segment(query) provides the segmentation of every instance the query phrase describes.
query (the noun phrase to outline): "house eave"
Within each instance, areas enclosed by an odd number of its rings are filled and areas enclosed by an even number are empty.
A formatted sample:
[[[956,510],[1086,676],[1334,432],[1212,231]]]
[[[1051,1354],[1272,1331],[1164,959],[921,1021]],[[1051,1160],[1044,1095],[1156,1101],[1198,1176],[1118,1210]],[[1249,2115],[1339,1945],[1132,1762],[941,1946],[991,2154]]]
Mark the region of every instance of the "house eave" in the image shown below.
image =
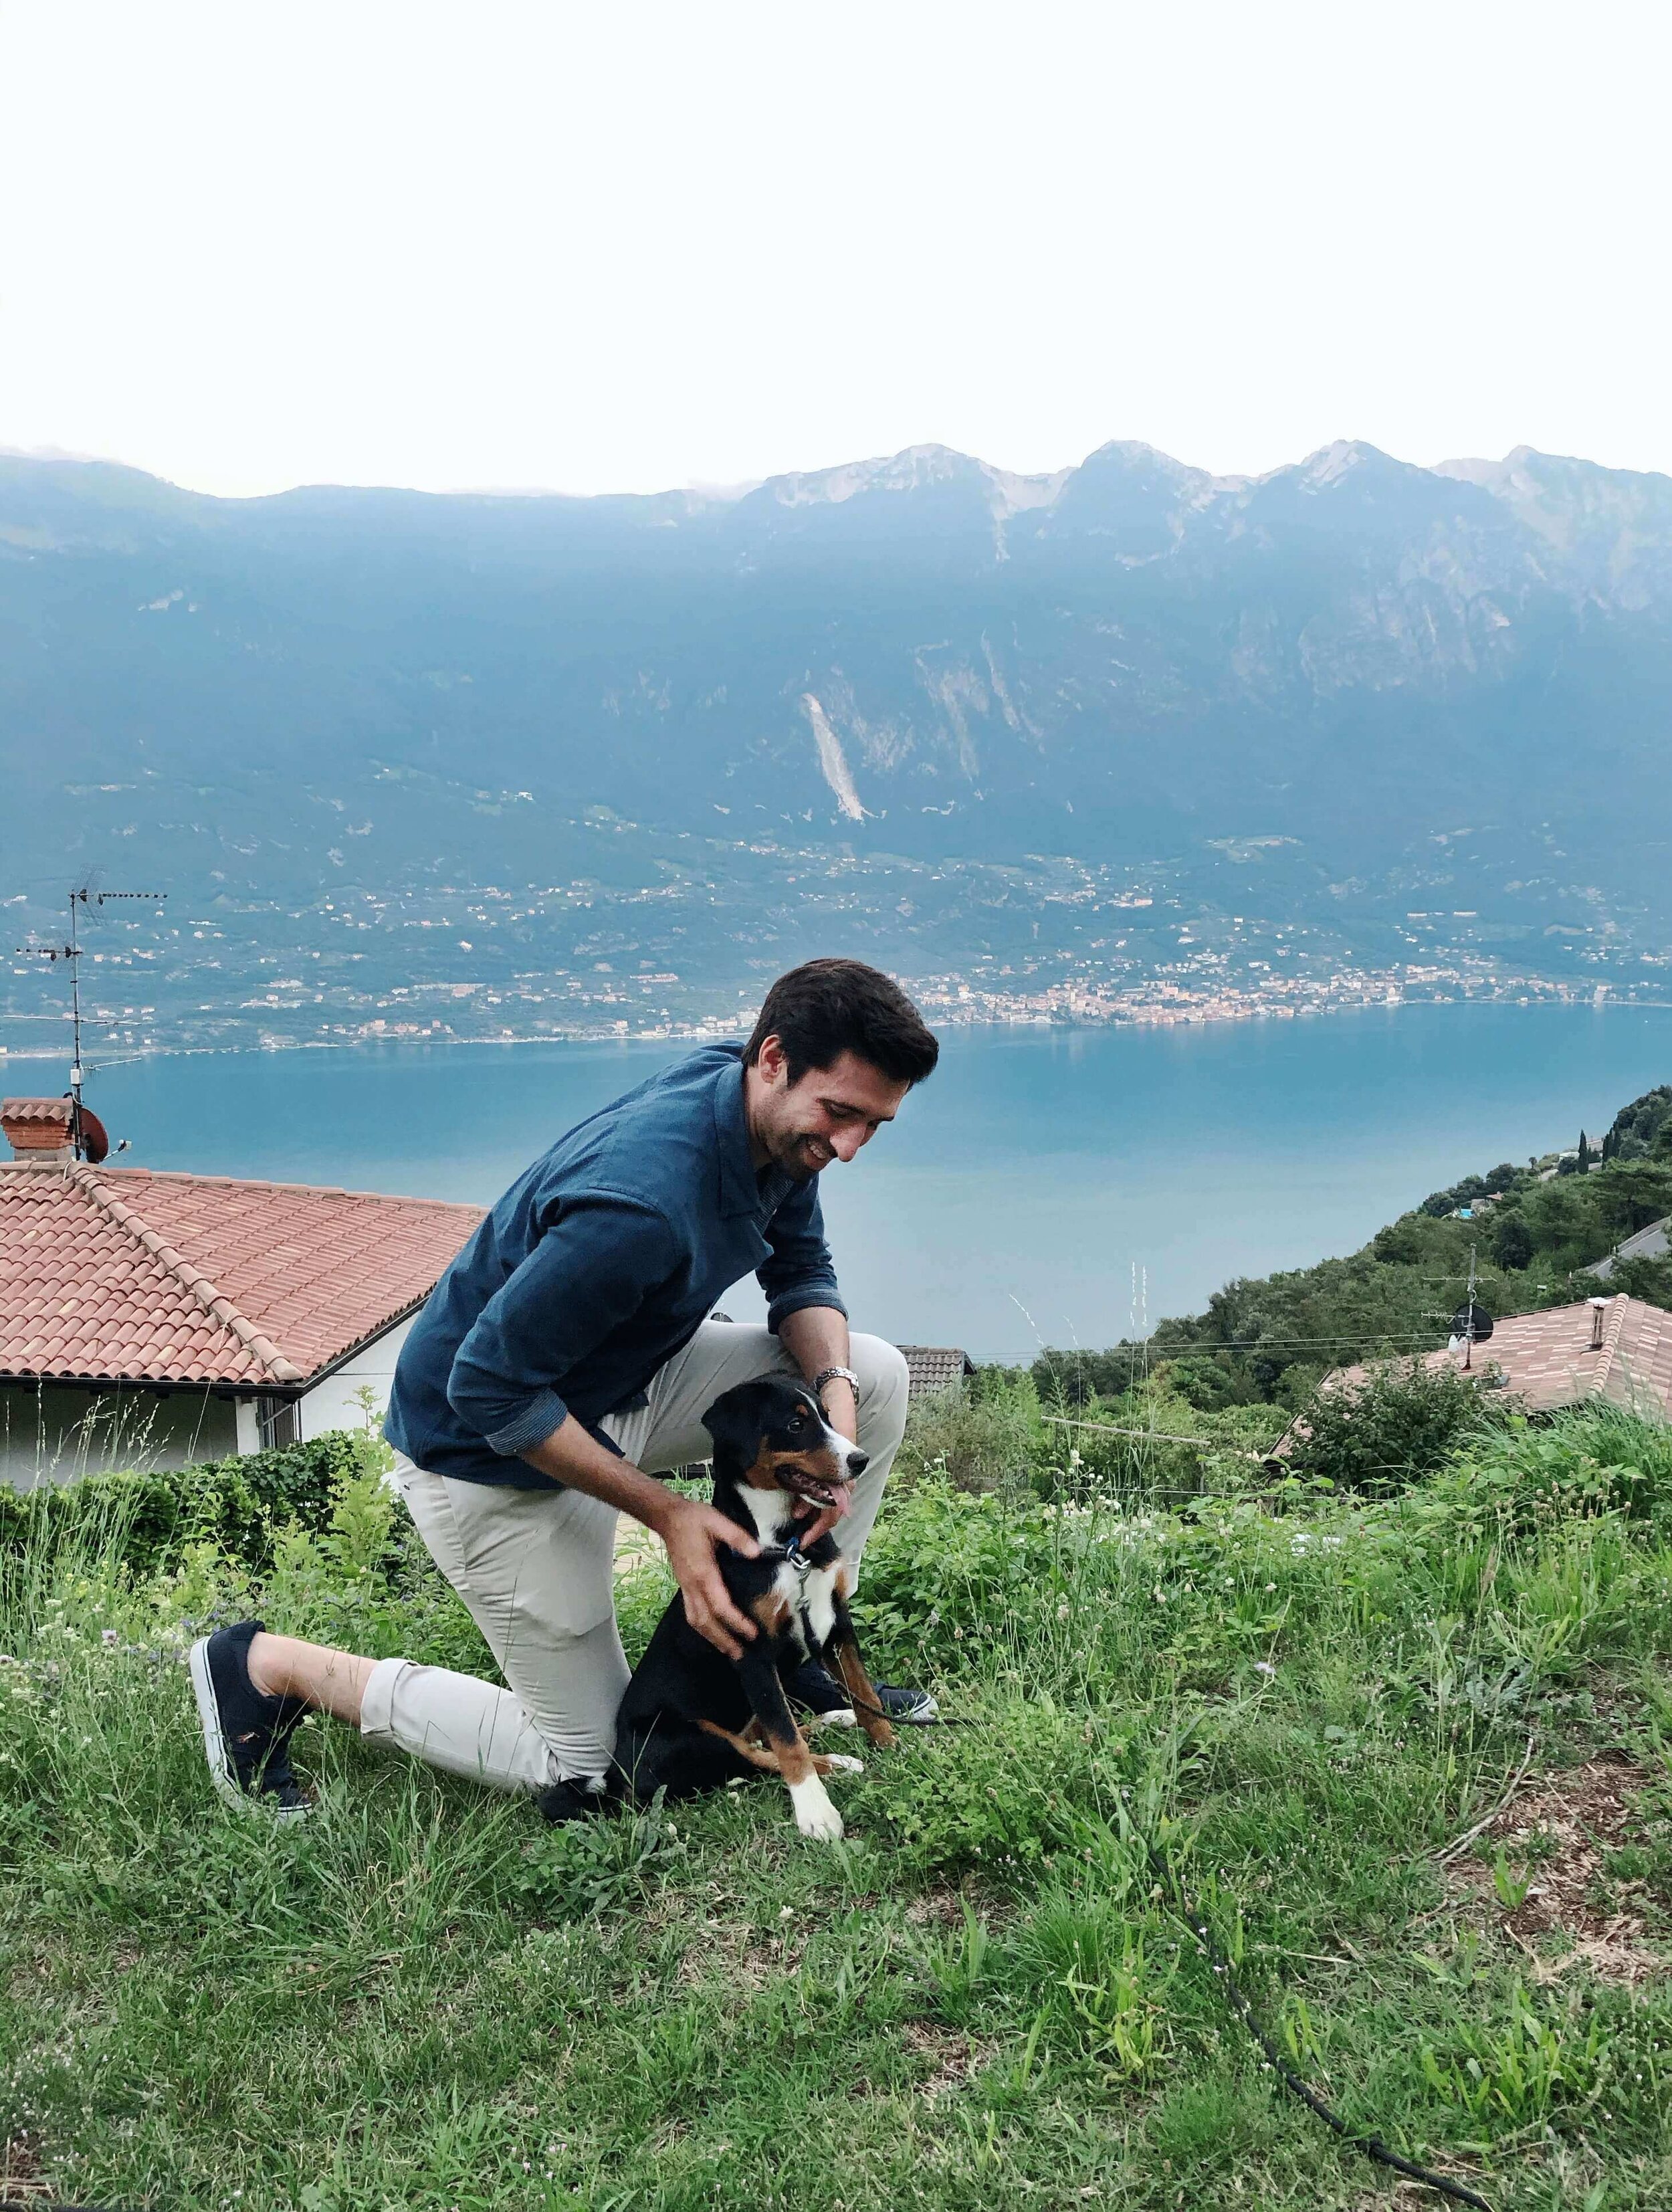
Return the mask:
[[[295,1382],[265,1377],[221,1378],[181,1376],[0,1370],[0,1389],[52,1385],[74,1389],[147,1390],[160,1393],[195,1392],[230,1399],[299,1401],[423,1307],[429,1296],[428,1291]]]

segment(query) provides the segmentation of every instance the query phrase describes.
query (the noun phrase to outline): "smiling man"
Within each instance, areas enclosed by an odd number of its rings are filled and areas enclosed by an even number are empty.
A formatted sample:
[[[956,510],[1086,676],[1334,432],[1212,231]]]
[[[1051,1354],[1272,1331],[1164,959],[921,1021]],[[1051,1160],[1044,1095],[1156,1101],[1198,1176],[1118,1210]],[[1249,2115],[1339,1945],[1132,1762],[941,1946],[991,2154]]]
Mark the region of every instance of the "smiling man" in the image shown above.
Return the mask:
[[[586,1808],[610,1765],[617,1711],[629,1674],[614,1616],[613,1559],[617,1516],[625,1511],[661,1538],[693,1627],[732,1656],[756,1628],[730,1601],[714,1558],[717,1546],[756,1549],[731,1521],[654,1479],[709,1455],[701,1415],[726,1389],[773,1370],[800,1373],[855,1448],[856,1479],[808,1512],[808,1539],[833,1526],[850,1571],[856,1571],[906,1419],[906,1364],[893,1346],[849,1331],[824,1231],[817,1177],[832,1162],[850,1162],[937,1064],[939,1044],[890,978],[856,961],[807,963],[773,984],[748,1044],[702,1048],[569,1131],[506,1193],[439,1282],[401,1352],[386,1431],[400,1457],[396,1479],[428,1549],[478,1625],[509,1687],[398,1658],[376,1661],[238,1625],[193,1646],[191,1669],[216,1786],[231,1801],[295,1818],[307,1808],[289,1762],[288,1739],[303,1713],[322,1710],[440,1768],[508,1789],[535,1791],[554,1819]],[[711,1319],[716,1298],[753,1270],[769,1301],[763,1328]],[[820,1668],[809,1665],[792,1688],[815,1715],[842,1712],[848,1700]],[[878,1686],[897,1718],[930,1717],[933,1703],[921,1692]]]

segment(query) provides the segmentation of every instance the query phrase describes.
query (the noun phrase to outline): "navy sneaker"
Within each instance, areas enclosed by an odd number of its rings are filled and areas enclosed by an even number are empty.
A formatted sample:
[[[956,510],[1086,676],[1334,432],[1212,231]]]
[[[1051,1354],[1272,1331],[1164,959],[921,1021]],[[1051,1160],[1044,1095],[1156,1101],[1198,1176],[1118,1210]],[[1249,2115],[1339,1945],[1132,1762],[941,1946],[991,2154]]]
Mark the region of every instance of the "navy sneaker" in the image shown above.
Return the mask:
[[[256,1689],[249,1675],[248,1657],[251,1641],[264,1625],[252,1620],[217,1631],[192,1645],[187,1662],[201,1721],[212,1784],[223,1800],[242,1812],[260,1811],[287,1821],[307,1817],[312,1807],[290,1765],[288,1745],[295,1728],[310,1709],[302,1701],[268,1696]]]
[[[808,1660],[784,1676],[784,1687],[792,1704],[806,1711],[818,1725],[855,1726],[857,1718],[847,1690],[818,1662]],[[879,1708],[890,1721],[908,1725],[925,1723],[938,1717],[937,1700],[927,1692],[876,1682],[873,1686]]]

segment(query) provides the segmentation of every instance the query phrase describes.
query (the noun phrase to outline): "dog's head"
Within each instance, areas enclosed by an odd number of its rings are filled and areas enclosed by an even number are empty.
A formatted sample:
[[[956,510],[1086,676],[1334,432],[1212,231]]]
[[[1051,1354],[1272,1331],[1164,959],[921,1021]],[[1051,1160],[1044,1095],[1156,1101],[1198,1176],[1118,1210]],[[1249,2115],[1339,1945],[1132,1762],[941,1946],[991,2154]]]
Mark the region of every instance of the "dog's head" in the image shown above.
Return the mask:
[[[715,1445],[715,1474],[757,1489],[779,1488],[824,1510],[833,1507],[845,1513],[851,1501],[851,1484],[868,1463],[867,1455],[830,1426],[812,1392],[787,1376],[773,1375],[736,1386],[714,1401],[702,1418]]]

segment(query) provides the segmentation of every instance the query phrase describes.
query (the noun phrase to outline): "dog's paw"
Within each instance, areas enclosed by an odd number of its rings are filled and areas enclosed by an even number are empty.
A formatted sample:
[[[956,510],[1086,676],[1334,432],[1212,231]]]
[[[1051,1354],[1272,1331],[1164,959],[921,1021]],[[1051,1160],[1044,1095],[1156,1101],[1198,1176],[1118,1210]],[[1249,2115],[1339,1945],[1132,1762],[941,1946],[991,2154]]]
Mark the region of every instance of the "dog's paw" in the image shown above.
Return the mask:
[[[789,1791],[800,1832],[812,1839],[833,1841],[842,1838],[844,1830],[841,1815],[830,1799],[821,1779],[813,1774],[802,1782],[791,1784]]]
[[[836,1771],[849,1774],[856,1774],[864,1772],[864,1762],[857,1758],[838,1754],[828,1754],[830,1767]]]
[[[851,1729],[858,1725],[858,1716],[853,1708],[835,1708],[821,1714],[811,1716],[804,1724],[808,1729],[830,1727],[833,1728]]]

